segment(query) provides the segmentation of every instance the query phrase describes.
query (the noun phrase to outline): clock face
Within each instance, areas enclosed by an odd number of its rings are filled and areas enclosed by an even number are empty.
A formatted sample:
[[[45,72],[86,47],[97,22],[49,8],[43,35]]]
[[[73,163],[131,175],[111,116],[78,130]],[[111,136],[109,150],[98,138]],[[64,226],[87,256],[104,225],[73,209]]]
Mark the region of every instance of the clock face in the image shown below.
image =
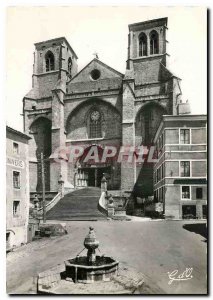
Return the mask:
[[[99,120],[100,116],[100,113],[97,111],[93,111],[91,115],[91,119],[94,121],[95,121]]]

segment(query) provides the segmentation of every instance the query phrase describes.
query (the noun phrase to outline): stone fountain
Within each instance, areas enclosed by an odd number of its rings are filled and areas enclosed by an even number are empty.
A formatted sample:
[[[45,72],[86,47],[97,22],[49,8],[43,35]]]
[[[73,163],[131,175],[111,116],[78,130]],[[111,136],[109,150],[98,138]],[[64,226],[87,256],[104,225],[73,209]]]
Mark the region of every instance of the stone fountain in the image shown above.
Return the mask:
[[[118,261],[111,257],[103,255],[102,256],[96,255],[96,251],[99,250],[99,242],[95,235],[94,229],[90,226],[88,235],[84,238],[84,249],[74,258],[72,258],[50,269],[38,274],[37,281],[37,294],[70,294],[74,295],[87,294],[94,294],[98,295],[105,294],[130,294],[141,293],[144,280],[143,274],[125,265],[120,266]],[[80,254],[87,248],[87,255],[81,257]],[[119,267],[119,273],[118,270],[118,265]]]
[[[96,250],[99,246],[99,242],[96,238],[94,230],[91,226],[89,232],[84,241],[84,245],[87,250],[87,256],[81,256],[77,255],[75,258],[65,261],[66,271],[66,276],[72,279],[75,283],[79,282],[80,283],[92,283],[96,281],[108,281],[118,272],[118,268],[119,262],[115,260],[111,257],[104,256],[104,255],[100,256],[96,255]]]

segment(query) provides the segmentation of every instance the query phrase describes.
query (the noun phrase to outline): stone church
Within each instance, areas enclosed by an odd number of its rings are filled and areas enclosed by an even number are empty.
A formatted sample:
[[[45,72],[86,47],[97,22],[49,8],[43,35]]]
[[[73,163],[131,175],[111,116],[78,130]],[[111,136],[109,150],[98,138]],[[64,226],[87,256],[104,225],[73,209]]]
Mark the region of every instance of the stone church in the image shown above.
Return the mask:
[[[127,165],[125,161],[118,162],[114,158],[103,163],[83,162],[82,156],[73,163],[69,162],[66,155],[60,155],[60,163],[54,159],[57,148],[68,148],[74,145],[80,145],[84,147],[86,154],[92,145],[97,145],[100,153],[106,145],[114,146],[118,149],[122,146],[129,146],[152,145],[154,135],[161,121],[162,115],[178,115],[181,94],[180,79],[172,74],[167,68],[167,42],[166,38],[167,26],[167,18],[162,18],[129,25],[128,44],[128,50],[125,74],[120,73],[97,58],[88,63],[82,70],[78,73],[78,56],[64,37],[41,42],[35,44],[32,84],[32,88],[23,100],[24,131],[32,138],[29,142],[30,162],[30,184],[31,192],[41,191],[41,151],[44,155],[45,161],[45,177],[46,191],[57,192],[59,178],[61,174],[66,187],[100,186],[103,173],[108,174],[108,185],[110,190],[117,190],[134,191],[137,195],[146,196],[153,195],[153,165],[149,163]]]

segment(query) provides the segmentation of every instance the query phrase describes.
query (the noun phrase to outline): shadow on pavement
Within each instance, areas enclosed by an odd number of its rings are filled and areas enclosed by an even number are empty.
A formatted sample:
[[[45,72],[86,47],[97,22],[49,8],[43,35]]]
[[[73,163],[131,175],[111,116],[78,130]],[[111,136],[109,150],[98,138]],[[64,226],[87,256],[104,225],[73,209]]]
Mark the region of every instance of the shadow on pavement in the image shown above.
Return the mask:
[[[191,232],[195,232],[196,234],[200,234],[202,236],[206,239],[207,239],[207,230],[206,223],[195,223],[191,224],[184,224],[183,227],[184,229],[189,231]]]

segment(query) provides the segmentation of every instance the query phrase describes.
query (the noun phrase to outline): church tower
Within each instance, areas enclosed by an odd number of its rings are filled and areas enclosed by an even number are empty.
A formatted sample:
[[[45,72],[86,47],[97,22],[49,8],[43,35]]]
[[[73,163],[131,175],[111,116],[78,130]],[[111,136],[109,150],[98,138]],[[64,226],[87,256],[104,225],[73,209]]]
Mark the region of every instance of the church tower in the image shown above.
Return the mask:
[[[166,41],[167,22],[167,18],[162,18],[128,25],[129,26],[127,68],[123,82],[123,111],[122,134],[122,141],[124,145],[130,144],[135,148],[142,145],[149,148],[153,143],[153,139],[161,120],[162,115],[177,114],[179,99],[178,99],[181,94],[180,85],[180,79],[172,74],[167,68],[166,65],[168,55],[166,51],[167,39]],[[153,168],[153,164],[144,163],[139,165],[135,164],[127,168],[126,163],[122,163],[121,170],[121,175],[122,189],[134,190],[136,194],[145,197],[153,194],[153,182],[152,178]]]
[[[66,187],[75,186],[95,186],[100,185],[100,179],[103,173],[110,173],[111,187],[135,193],[136,196],[145,197],[153,195],[153,163],[146,162],[138,163],[135,159],[128,161],[129,153],[133,151],[133,158],[137,157],[137,147],[144,146],[150,148],[153,144],[153,139],[161,121],[162,115],[175,115],[182,112],[186,113],[186,105],[180,102],[181,93],[180,79],[169,71],[167,67],[167,42],[166,38],[167,26],[167,18],[162,18],[129,25],[127,67],[124,75],[95,58],[78,73],[77,66],[77,55],[64,37],[36,43],[35,48],[31,91],[23,98],[24,131],[32,137],[29,142],[30,162],[30,182],[31,192],[39,193],[42,189],[41,182],[41,153],[44,154],[45,164],[46,192],[58,192],[58,181],[61,174]],[[107,145],[122,146],[122,160],[117,163],[113,162],[103,166],[92,164],[88,165],[78,161],[74,167],[69,166],[66,155],[61,155],[60,160],[56,161],[59,150],[73,145],[83,145],[85,149],[93,145],[101,145],[102,149]],[[88,173],[92,179],[88,180]]]
[[[36,94],[36,96],[41,98],[47,95],[50,96],[52,89],[54,89],[56,84],[59,79],[65,83],[73,77],[77,72],[77,56],[65,38],[62,37],[42,42],[36,43],[35,44],[34,60],[33,69],[33,90]]]
[[[24,131],[32,137],[29,143],[30,155],[30,180],[31,192],[41,192],[41,165],[40,161],[41,155],[41,151],[44,155],[45,161],[45,177],[46,191],[58,191],[58,181],[59,175],[65,172],[59,164],[56,165],[53,158],[55,150],[59,147],[65,145],[64,114],[64,106],[63,99],[66,92],[66,84],[77,72],[77,56],[65,38],[63,37],[34,44],[35,46],[32,82],[32,90],[23,98]]]
[[[136,85],[143,85],[147,83],[156,82],[160,79],[159,75],[160,67],[160,63],[166,67],[166,58],[168,54],[166,52],[166,38],[167,22],[167,18],[163,18],[161,19],[153,20],[129,25],[128,46],[128,50],[127,69],[134,69],[136,76],[135,81]]]

